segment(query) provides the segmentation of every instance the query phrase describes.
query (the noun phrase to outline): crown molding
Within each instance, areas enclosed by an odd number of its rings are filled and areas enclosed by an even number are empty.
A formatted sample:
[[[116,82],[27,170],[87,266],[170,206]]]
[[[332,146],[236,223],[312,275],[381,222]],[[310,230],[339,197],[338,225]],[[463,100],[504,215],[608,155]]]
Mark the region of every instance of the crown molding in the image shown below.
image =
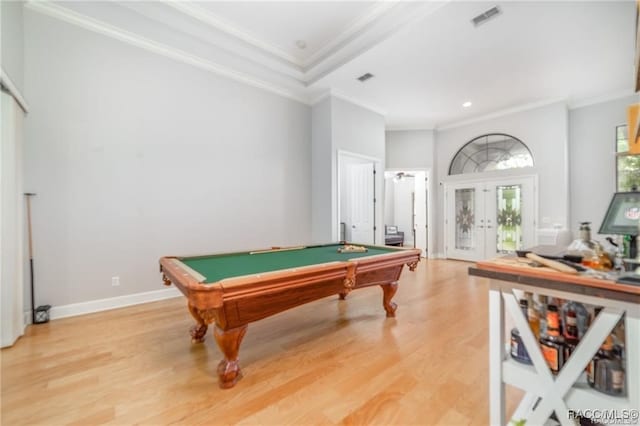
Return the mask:
[[[178,0],[163,0],[164,4],[223,33],[235,38],[259,50],[264,54],[274,56],[299,72],[305,72],[313,68],[332,56],[347,45],[350,41],[360,33],[365,32],[379,20],[388,11],[398,4],[400,0],[395,0],[379,2],[371,6],[366,12],[349,23],[345,30],[322,46],[305,59],[300,59],[290,54],[274,44],[266,42],[255,35],[223,19],[211,12],[195,4]],[[258,57],[253,60],[260,62]]]
[[[385,110],[375,105],[366,103],[359,100],[355,98],[345,95],[334,89],[330,89],[325,91],[314,97],[312,97],[308,103],[312,106],[317,104],[325,99],[331,97],[336,98],[357,106],[363,108],[380,115],[385,116],[387,114]]]
[[[360,16],[355,19],[338,35],[326,43],[306,58],[301,59],[287,52],[277,45],[265,41],[256,35],[220,17],[198,5],[178,0],[164,0],[160,3],[190,18],[198,21],[249,49],[245,57],[256,63],[271,67],[267,62],[276,61],[284,67],[280,72],[293,76],[301,80],[305,86],[309,86],[321,78],[402,29],[440,8],[450,0],[436,3],[432,2],[403,2],[398,0],[380,1],[370,7]],[[140,14],[145,15],[144,10],[139,10]]]
[[[20,91],[10,78],[4,69],[0,67],[0,85],[5,88],[8,92],[16,101],[25,114],[29,112],[29,107],[26,101],[22,95]]]
[[[612,92],[602,95],[594,97],[580,99],[569,101],[568,105],[570,110],[577,109],[584,107],[602,103],[619,99],[632,96],[635,94],[631,88],[627,90],[623,90]]]
[[[308,97],[294,91],[270,83],[190,53],[152,40],[101,21],[76,12],[59,5],[46,1],[31,1],[27,2],[25,6],[32,10],[80,27],[120,41],[148,51],[207,71],[254,87],[265,90],[296,101],[308,104]]]
[[[563,103],[566,105],[566,98],[551,98],[545,100],[524,104],[519,106],[496,111],[491,113],[465,120],[435,127],[435,131],[441,131],[448,130],[496,118],[542,107],[557,103]]]
[[[304,69],[308,87],[315,85],[338,68],[348,63],[357,57],[365,53],[377,45],[399,33],[408,30],[419,21],[432,14],[453,0],[445,0],[438,2],[424,1],[426,2],[401,1],[391,4],[395,6],[385,9],[386,13],[380,13],[379,18],[373,21],[359,32],[355,33],[341,45],[337,46],[326,56],[312,65]]]
[[[305,87],[304,74],[302,68],[290,62],[216,28],[202,21],[182,13],[165,2],[122,2],[114,3],[115,5],[133,12],[137,17],[151,21],[170,31],[164,34],[186,36],[194,41],[196,46],[200,43],[205,44],[210,55],[220,53],[224,57],[231,55],[238,61],[245,62],[243,70],[251,74],[280,85],[284,83],[271,80],[264,76],[262,68],[266,68],[268,74],[272,74],[276,78],[291,79],[295,89]],[[217,62],[222,62],[228,67],[238,69],[230,63],[221,59]],[[135,26],[130,26],[128,30],[136,32]],[[152,36],[152,39],[162,42],[160,39]],[[211,55],[206,57],[215,60]],[[74,9],[66,4],[64,6]],[[98,15],[93,17],[101,19]]]
[[[301,63],[305,70],[311,68],[324,59],[332,55],[353,37],[358,33],[364,31],[389,10],[398,4],[400,0],[391,0],[377,3],[373,5],[362,15],[351,22],[344,31],[321,47],[312,54]]]
[[[421,123],[417,122],[413,124],[399,125],[390,124],[386,126],[385,131],[430,131],[434,132],[435,128],[432,122],[425,122]]]
[[[225,21],[214,14],[192,3],[181,1],[169,0],[163,2],[168,6],[209,26],[228,35],[232,36],[252,46],[289,63],[289,65],[300,68],[304,65],[299,59],[274,45],[263,41],[256,36],[249,33],[230,23]]]

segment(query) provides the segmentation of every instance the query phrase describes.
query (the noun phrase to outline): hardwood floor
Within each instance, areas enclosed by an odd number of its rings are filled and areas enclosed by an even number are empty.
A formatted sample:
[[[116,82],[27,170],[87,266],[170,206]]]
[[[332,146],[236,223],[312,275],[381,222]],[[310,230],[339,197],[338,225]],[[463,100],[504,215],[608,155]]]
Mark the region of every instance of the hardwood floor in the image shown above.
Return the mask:
[[[398,305],[397,318],[385,318],[380,287],[354,291],[342,302],[336,295],[251,324],[239,352],[244,378],[231,390],[218,389],[216,371],[221,355],[210,333],[204,344],[191,345],[188,330],[192,323],[184,297],[32,326],[13,348],[2,350],[1,423],[6,425],[109,424],[283,424],[442,425],[488,424],[488,322],[487,281],[467,276],[468,263],[442,260],[422,261],[416,272],[403,271],[395,301]],[[512,410],[518,393],[510,389],[507,397]]]

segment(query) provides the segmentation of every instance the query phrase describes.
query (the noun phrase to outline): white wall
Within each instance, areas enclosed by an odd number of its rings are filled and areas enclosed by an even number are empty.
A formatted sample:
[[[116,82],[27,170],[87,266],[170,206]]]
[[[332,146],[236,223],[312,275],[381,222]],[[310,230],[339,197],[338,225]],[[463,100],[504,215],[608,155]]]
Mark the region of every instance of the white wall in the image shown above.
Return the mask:
[[[385,159],[385,127],[384,116],[370,110],[335,97],[331,97],[332,105],[332,136],[334,152],[344,151],[378,159],[379,163],[375,179],[375,196],[377,200],[375,210],[375,222],[376,226],[375,239],[375,244],[384,244],[384,181]],[[332,159],[332,174],[336,180],[337,155],[333,154]],[[337,218],[334,222],[334,229],[337,229]],[[336,240],[338,235],[334,234],[332,239]],[[335,183],[332,188],[337,189]]]
[[[408,130],[404,131],[386,131],[386,169],[399,169],[410,170],[414,168],[421,169],[433,169],[435,162],[435,138],[433,130]]]
[[[312,232],[314,243],[324,243],[338,240],[338,228],[337,151],[344,151],[380,160],[375,182],[376,203],[375,214],[377,229],[375,239],[376,244],[383,242],[384,234],[383,224],[384,214],[384,183],[385,139],[384,116],[370,110],[336,97],[330,96],[315,104],[312,109],[312,177],[312,216]],[[331,177],[327,180],[326,171],[329,167]]]
[[[638,96],[628,97],[575,109],[569,112],[570,130],[569,147],[570,169],[571,230],[577,235],[578,222],[591,221],[593,234],[595,237],[603,219],[612,196],[616,189],[616,161],[615,157],[616,143],[615,127],[627,123],[626,111],[628,106],[639,101]]]
[[[334,178],[334,173],[331,166],[335,153],[332,147],[332,115],[331,110],[332,104],[330,98],[326,98],[313,106],[311,116],[312,126],[311,171],[312,177],[311,181],[312,225],[312,239],[314,243],[324,243],[332,241],[334,208],[333,190]]]
[[[23,74],[24,76],[23,65],[23,1],[0,1],[0,26],[1,30],[0,35],[1,40],[0,45],[0,65],[20,92],[24,93]]]
[[[36,268],[42,303],[58,305],[162,289],[157,263],[160,256],[218,252],[276,245],[305,244],[311,240],[310,182],[311,156],[311,116],[309,107],[211,74],[27,10],[25,14],[25,89],[32,108],[26,123],[26,184],[38,194],[33,216]],[[120,276],[121,286],[111,287],[111,276]]]
[[[568,225],[569,207],[568,176],[568,112],[566,106],[562,101],[544,107],[518,112],[436,132],[436,139],[438,195],[436,218],[437,241],[436,245],[438,253],[443,253],[443,225],[444,203],[442,181],[457,179],[448,177],[448,171],[451,160],[460,148],[474,138],[489,133],[506,133],[523,141],[531,150],[534,160],[534,169],[523,169],[517,173],[537,173],[539,177],[539,216],[537,222],[537,227],[550,227],[554,224],[559,224],[564,227]],[[495,176],[501,176],[498,171]],[[505,175],[513,172],[506,171]]]

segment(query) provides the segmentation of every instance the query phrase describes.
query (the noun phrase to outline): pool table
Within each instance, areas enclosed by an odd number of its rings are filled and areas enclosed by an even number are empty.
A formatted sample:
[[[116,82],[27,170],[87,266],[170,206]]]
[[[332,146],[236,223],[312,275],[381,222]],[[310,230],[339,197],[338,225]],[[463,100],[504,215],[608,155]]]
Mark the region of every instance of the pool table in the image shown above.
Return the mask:
[[[241,377],[238,357],[240,345],[250,323],[303,304],[336,294],[343,300],[351,290],[379,284],[383,290],[382,303],[388,317],[394,317],[397,305],[392,302],[403,265],[407,264],[410,270],[415,270],[420,258],[420,249],[379,246],[366,246],[367,252],[339,252],[344,243],[317,246],[277,248],[247,252],[182,257],[170,256],[160,258],[160,268],[165,286],[173,283],[187,298],[189,311],[196,323],[190,330],[193,343],[203,342],[209,324],[215,323],[214,334],[217,343],[224,356],[217,369],[221,388],[232,388]]]

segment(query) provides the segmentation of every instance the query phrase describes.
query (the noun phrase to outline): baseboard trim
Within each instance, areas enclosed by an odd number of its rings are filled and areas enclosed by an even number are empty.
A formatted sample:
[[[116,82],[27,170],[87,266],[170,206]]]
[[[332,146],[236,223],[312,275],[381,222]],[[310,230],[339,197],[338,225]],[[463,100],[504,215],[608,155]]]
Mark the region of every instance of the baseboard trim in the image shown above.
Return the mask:
[[[50,320],[72,317],[114,309],[146,303],[168,299],[181,296],[181,294],[177,288],[173,287],[170,288],[133,294],[89,301],[65,305],[53,306],[50,310]],[[25,325],[32,323],[31,310],[24,312]]]

